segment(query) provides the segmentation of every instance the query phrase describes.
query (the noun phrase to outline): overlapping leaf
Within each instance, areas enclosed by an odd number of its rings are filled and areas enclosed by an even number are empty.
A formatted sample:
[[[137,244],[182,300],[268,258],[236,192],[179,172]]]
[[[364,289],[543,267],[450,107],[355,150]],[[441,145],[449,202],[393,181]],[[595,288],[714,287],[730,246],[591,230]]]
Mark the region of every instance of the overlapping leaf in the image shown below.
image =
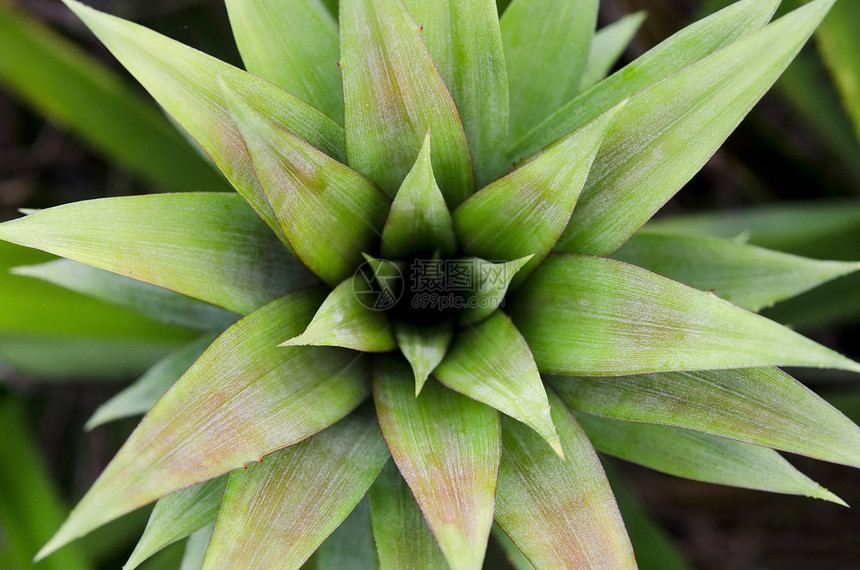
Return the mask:
[[[631,546],[611,491],[595,452],[582,429],[558,397],[549,393],[552,417],[559,435],[566,460],[562,460],[540,440],[540,436],[528,427],[506,417],[502,417],[503,449],[496,498],[495,520],[537,568],[607,568],[620,569],[636,567]]]
[[[519,293],[511,308],[514,321],[528,343],[542,372],[578,375],[615,375],[678,370],[697,370],[782,365],[829,367],[860,372],[860,365],[776,323],[736,307],[717,297],[685,286],[640,268],[617,261],[582,255],[558,254],[549,257]]]
[[[67,204],[36,212],[0,225],[0,239],[32,247],[172,290],[245,315],[291,290],[311,284],[315,281],[284,248],[249,207],[237,195],[214,193],[186,193],[110,198]]]
[[[619,420],[651,423],[684,428],[809,456],[818,459],[860,467],[860,429],[833,407],[786,373],[774,368],[677,372],[606,378],[557,377],[552,382],[563,399],[572,407],[591,414]]]
[[[343,160],[345,155],[343,131],[337,124],[320,112],[270,83],[138,25],[97,11],[72,0],[63,0],[94,32],[119,60],[147,89],[150,93],[201,145],[224,173],[226,177],[274,231],[286,242],[273,211],[259,185],[249,156],[238,129],[229,112],[222,91],[221,83],[225,83],[247,103],[284,129],[336,159]]]
[[[374,398],[382,432],[393,458],[415,497],[448,563],[453,570],[480,569],[483,560],[492,521],[497,472],[501,450],[498,413],[485,405],[460,395],[434,382],[427,383],[417,399],[414,393],[412,375],[408,367],[395,359],[377,362],[374,372]]]
[[[342,83],[338,67],[339,53],[338,29],[336,20],[319,0],[227,0],[226,4],[234,36],[248,71],[271,82],[322,111],[341,124],[343,119]]]
[[[592,40],[588,59],[579,84],[579,92],[584,91],[605,78],[616,62],[625,51],[647,15],[643,12],[637,12],[625,16],[597,31]]]
[[[309,439],[266,457],[264,461],[231,474],[204,562],[203,569],[242,568],[269,568],[298,569],[323,541],[349,514],[364,495],[389,457],[376,420],[369,408],[364,408]]]
[[[466,325],[474,325],[491,316],[499,307],[504,305],[504,300],[509,288],[521,269],[533,258],[532,254],[509,262],[496,263],[477,258],[468,258],[461,260],[456,264],[467,266],[473,277],[474,286],[475,290],[467,305],[460,313],[460,323]]]
[[[308,347],[279,348],[275,345],[285,336],[302,330],[321,301],[321,292],[315,289],[286,296],[258,310],[227,330],[149,413],[40,555],[44,556],[69,541],[122,514],[189,485],[210,479],[311,436],[344,417],[368,395],[366,364],[353,353],[339,349]]]
[[[428,378],[445,356],[454,334],[454,327],[450,320],[435,326],[415,326],[402,322],[397,322],[394,326],[395,334],[399,349],[412,367],[415,378],[415,392],[417,397]]]
[[[497,311],[492,317],[473,328],[465,329],[459,333],[441,364],[436,368],[434,375],[441,383],[473,399],[484,403],[524,423],[539,433],[559,456],[563,457],[561,445],[550,415],[550,408],[540,375],[525,341],[507,316]]]
[[[832,5],[835,0],[816,0],[766,27],[743,38],[632,97],[608,130],[567,230],[557,244],[561,250],[604,255],[615,250],[634,233],[701,168],[788,65]],[[760,54],[755,58],[750,58],[751,53]]]
[[[633,264],[702,290],[712,290],[716,295],[744,308],[755,311],[796,295],[830,280],[860,270],[860,263],[813,260],[743,244],[712,238],[650,233],[639,233],[613,254],[613,258]]]
[[[599,118],[549,147],[533,160],[510,174],[494,182],[471,197],[453,212],[454,225],[459,242],[465,252],[491,260],[506,260],[535,255],[514,280],[519,283],[535,268],[555,244],[567,225],[604,134],[620,106],[605,113]]]
[[[346,141],[351,166],[375,182],[392,197],[409,170],[428,131],[432,134],[433,168],[440,188],[449,206],[454,207],[475,191],[469,146],[455,106],[421,39],[419,29],[400,0],[344,0],[340,6],[341,49],[344,90]]]
[[[846,505],[843,501],[798,471],[776,452],[770,449],[692,431],[665,426],[617,421],[578,413],[577,418],[594,446],[599,451],[673,475],[695,480],[772,492],[814,497]]]
[[[325,541],[317,550],[314,556],[316,570],[341,570],[347,568],[351,570],[379,570],[379,565],[371,525],[370,502],[366,494],[346,519]],[[303,568],[310,570],[314,568],[309,561]]]
[[[591,89],[569,102],[540,124],[536,126],[521,140],[512,140],[511,160],[517,160],[530,155],[542,147],[570,132],[623,100],[664,79],[765,25],[770,19],[779,4],[779,0],[742,0],[713,15],[694,23],[680,31]]]
[[[474,161],[476,186],[480,188],[499,176],[504,170],[509,108],[507,74],[495,0],[475,0],[468,2],[457,0],[406,0],[406,5],[418,25],[434,64],[449,90],[461,118]]]
[[[511,119],[510,134],[512,140],[517,141],[535,125],[573,98],[577,92],[588,60],[599,4],[598,0],[514,0],[502,16],[500,25],[510,86]]]

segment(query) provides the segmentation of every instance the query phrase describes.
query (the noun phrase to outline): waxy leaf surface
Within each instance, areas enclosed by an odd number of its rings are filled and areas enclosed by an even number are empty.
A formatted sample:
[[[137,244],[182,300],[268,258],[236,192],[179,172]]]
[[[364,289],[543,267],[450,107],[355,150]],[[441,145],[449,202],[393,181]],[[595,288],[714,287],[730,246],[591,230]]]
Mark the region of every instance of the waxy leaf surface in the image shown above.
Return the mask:
[[[280,346],[333,346],[347,348],[364,352],[385,352],[395,350],[397,345],[391,325],[384,312],[369,308],[360,301],[356,293],[367,285],[361,277],[356,276],[346,280],[332,291],[317,311],[308,327],[299,335],[280,344]]]
[[[421,30],[421,37],[428,49],[436,68],[447,86],[461,118],[474,162],[476,186],[480,188],[504,173],[504,167],[509,108],[508,95],[508,83],[496,4],[494,0],[406,0],[406,5]]]
[[[636,568],[632,549],[610,488],[596,454],[582,429],[558,397],[550,392],[549,397],[553,418],[566,459],[562,460],[542,442],[539,435],[530,428],[506,417],[502,417],[503,451],[496,496],[495,520],[536,568],[602,568],[625,569]]]
[[[573,98],[577,92],[587,63],[598,11],[599,0],[514,0],[504,12],[500,24],[510,88],[511,123],[510,134],[512,140],[517,141],[535,125]]]
[[[473,399],[484,403],[524,423],[539,433],[559,456],[564,457],[550,414],[550,409],[543,383],[527,344],[509,318],[501,312],[496,312],[492,317],[477,326],[464,329],[459,333],[441,364],[435,369],[434,376],[444,385]]]
[[[265,306],[228,329],[151,410],[40,555],[44,555],[96,527],[138,507],[190,485],[219,476],[304,439],[338,421],[355,408],[369,394],[367,362],[342,349],[310,347],[277,348],[283,336],[301,332],[322,300],[321,291],[315,289],[289,295]]]
[[[576,204],[605,131],[617,112],[617,107],[547,148],[533,160],[478,192],[457,208],[453,215],[456,234],[463,250],[469,254],[492,260],[506,260],[535,255],[515,278],[515,283],[521,283],[550,251],[566,227]]]
[[[633,264],[701,290],[712,290],[717,296],[746,309],[756,311],[815,287],[825,282],[860,269],[860,263],[821,261],[772,251],[749,245],[713,238],[639,232],[613,254],[613,258]]]
[[[341,46],[345,111],[346,141],[350,165],[376,183],[392,197],[411,168],[427,132],[431,131],[433,166],[438,184],[449,206],[454,207],[475,191],[470,152],[464,131],[452,99],[421,39],[419,29],[400,0],[344,0],[340,6]]]
[[[225,0],[234,36],[246,68],[251,73],[267,80],[320,110],[339,123],[343,121],[343,103],[341,73],[336,64],[340,58],[337,21],[319,0]]]
[[[656,425],[617,421],[578,413],[577,418],[596,450],[669,474],[694,480],[773,492],[814,497],[845,505],[840,499],[798,471],[776,452],[771,449],[683,429]]]
[[[408,485],[403,479],[394,463],[389,461],[369,491],[373,534],[379,556],[380,570],[400,570],[404,568],[420,568],[424,570],[448,570],[448,566],[422,514]]]
[[[376,420],[370,408],[365,407],[307,440],[268,456],[263,461],[231,474],[203,566],[204,569],[241,568],[271,568],[298,569],[359,503],[389,457]]]
[[[151,514],[144,533],[123,569],[132,570],[154,554],[169,545],[215,522],[227,481],[227,476],[225,475],[178,491],[159,500]]]
[[[632,97],[608,130],[567,230],[557,245],[562,251],[607,255],[618,248],[698,172],[792,60],[835,0],[816,0],[758,31],[754,32]],[[760,57],[750,58],[752,52]]]
[[[579,92],[584,91],[605,78],[617,61],[627,48],[647,15],[643,12],[637,12],[625,16],[597,31],[592,40],[588,59],[579,86]]]
[[[492,522],[497,473],[501,451],[499,416],[495,410],[450,390],[435,382],[427,383],[418,398],[414,394],[412,374],[407,366],[394,359],[377,362],[374,372],[374,398],[381,428],[392,457],[415,497],[448,563],[453,570],[481,569]]]
[[[839,368],[859,372],[860,365],[774,322],[739,308],[719,298],[622,262],[584,255],[557,254],[549,257],[521,290],[511,308],[515,323],[527,341],[541,372],[577,375],[606,376],[680,370],[698,370],[783,365]]]
[[[195,139],[206,151],[241,195],[245,198],[273,230],[286,242],[271,206],[261,189],[240,133],[227,107],[221,85],[225,84],[247,103],[284,129],[333,157],[342,160],[345,156],[343,130],[336,123],[314,108],[270,83],[166,37],[135,24],[100,12],[72,0],[63,0],[93,31],[115,56],[150,93]]]
[[[552,383],[566,403],[575,409],[612,419],[659,424],[693,430],[804,455],[827,461],[860,467],[860,429],[836,409],[789,375],[775,368],[676,372],[604,378],[554,377]]]
[[[361,253],[375,244],[389,207],[389,198],[364,177],[269,121],[231,92],[225,95],[230,109],[243,137],[263,191],[283,232],[296,254],[306,266],[332,287],[349,276],[361,262]]]
[[[403,258],[407,256],[439,250],[441,255],[450,256],[456,252],[456,243],[452,220],[444,198],[436,182],[432,169],[430,135],[428,134],[413,167],[402,183],[391,206],[382,234],[382,255],[390,259]]]
[[[193,297],[241,314],[246,314],[292,290],[312,284],[315,280],[284,248],[253,211],[237,195],[216,193],[183,193],[109,198],[72,203],[36,212],[0,225],[0,239],[36,248],[80,262],[127,276]]]

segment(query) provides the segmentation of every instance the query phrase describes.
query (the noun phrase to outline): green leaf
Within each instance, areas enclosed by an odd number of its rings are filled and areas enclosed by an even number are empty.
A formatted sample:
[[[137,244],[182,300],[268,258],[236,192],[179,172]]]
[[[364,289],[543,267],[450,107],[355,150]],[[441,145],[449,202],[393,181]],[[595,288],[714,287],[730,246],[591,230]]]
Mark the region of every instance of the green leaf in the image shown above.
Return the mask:
[[[432,134],[433,169],[440,188],[450,207],[455,207],[473,192],[474,184],[469,146],[457,110],[422,41],[419,29],[400,0],[344,0],[340,7],[341,48],[345,106],[346,143],[351,165],[376,183],[392,197],[413,165],[414,159],[428,131]]]
[[[623,422],[582,414],[575,415],[595,448],[602,452],[669,474],[695,480],[778,493],[801,495],[822,499],[846,506],[843,501],[798,471],[776,452],[770,449],[692,431],[659,425]]]
[[[204,569],[241,568],[270,568],[297,569],[350,513],[364,495],[388,459],[388,453],[371,410],[366,407],[307,440],[271,455],[263,461],[231,474],[203,566]]]
[[[510,88],[510,136],[512,141],[517,141],[534,126],[565,104],[576,95],[588,58],[598,11],[598,0],[514,0],[504,12],[500,24]]]
[[[715,238],[639,232],[613,254],[613,258],[633,264],[701,290],[710,291],[734,304],[755,312],[782,300],[793,297],[832,279],[860,270],[860,263],[850,263],[809,259]]]
[[[758,31],[754,32],[655,85],[633,96],[608,130],[567,230],[557,244],[564,251],[606,255],[618,248],[634,233],[701,168],[785,69],[827,12],[835,0],[816,0]],[[752,52],[761,56],[750,58]]]
[[[313,435],[337,421],[354,409],[368,394],[366,363],[350,352],[337,349],[309,347],[279,348],[275,344],[285,336],[301,331],[322,299],[321,291],[313,289],[285,296],[248,316],[226,331],[170,390],[148,414],[51,541],[39,552],[42,557],[73,539],[122,514],[189,485],[211,479]]]
[[[377,570],[379,566],[371,525],[370,502],[366,494],[345,521],[329,536],[317,550],[315,554],[316,562],[316,570]],[[386,462],[387,466],[392,462]]]
[[[373,533],[380,561],[380,570],[400,570],[406,568],[419,568],[423,570],[448,570],[448,565],[425,520],[412,493],[393,462],[389,462],[374,483],[369,492]]]
[[[191,366],[212,343],[217,335],[207,334],[159,361],[142,376],[98,408],[86,423],[85,429],[89,431],[97,427],[118,419],[145,414]]]
[[[698,370],[782,365],[824,367],[860,371],[860,365],[778,324],[739,308],[715,296],[691,288],[626,263],[583,255],[559,254],[549,257],[519,293],[511,308],[514,321],[527,341],[541,372],[577,375],[607,376],[678,370]]]
[[[202,146],[237,190],[279,236],[286,243],[272,208],[261,189],[240,133],[230,114],[223,96],[221,84],[225,83],[247,103],[282,128],[337,159],[345,158],[343,131],[338,125],[320,112],[270,83],[145,28],[87,7],[73,0],[63,0],[87,25],[147,90]]]
[[[237,195],[214,193],[184,193],[110,198],[71,203],[36,212],[0,225],[0,239],[39,249],[169,289],[242,314],[248,313],[291,290],[310,285],[314,281]]]
[[[249,152],[262,188],[289,243],[303,263],[324,281],[333,286],[349,276],[361,262],[361,253],[375,244],[389,207],[389,198],[364,177],[269,121],[242,101],[235,93],[225,91],[225,97]]]
[[[122,570],[133,570],[157,552],[171,544],[190,535],[196,531],[215,522],[227,482],[227,475],[186,488],[166,496],[159,500],[152,512],[143,535]]]
[[[406,5],[417,23],[436,68],[447,86],[461,118],[474,161],[476,184],[479,188],[495,179],[505,171],[505,155],[509,109],[507,73],[495,0],[475,0],[468,2],[457,0],[406,0]]]
[[[340,72],[337,66],[340,55],[337,21],[319,0],[227,0],[226,4],[233,32],[244,63],[248,71],[271,82],[302,100],[321,110],[340,124],[343,119],[343,99]]]
[[[85,550],[79,545],[71,545],[57,552],[56,556],[37,565],[31,563],[34,553],[67,513],[67,507],[61,502],[59,490],[55,486],[38,452],[39,446],[29,427],[23,403],[4,394],[0,398],[0,427],[4,440],[0,450],[0,484],[4,490],[0,495],[0,532],[3,538],[0,550],[0,563],[4,568],[15,569],[33,568],[37,570],[88,570],[94,567]]]
[[[860,19],[860,6],[855,2],[843,0],[835,5],[832,11],[822,24],[817,34],[817,39],[823,56],[835,80],[843,100],[844,105],[853,121],[858,139],[860,139],[860,43],[856,34],[856,27]]]
[[[214,528],[214,521],[213,523],[192,533],[189,537],[186,543],[185,549],[179,570],[201,570],[206,551]]]
[[[530,155],[542,147],[572,131],[627,98],[668,77],[758,29],[768,22],[779,4],[779,0],[741,0],[720,12],[686,27],[617,72],[568,103],[530,131],[524,138],[511,140],[513,150],[509,154],[509,159],[515,161]],[[667,104],[663,100],[660,109]]]
[[[434,376],[444,385],[473,399],[484,403],[524,423],[539,433],[560,457],[564,457],[560,442],[550,415],[550,408],[539,372],[526,342],[508,317],[497,311],[491,318],[472,328],[467,328],[460,332],[441,364],[435,369]]]
[[[489,259],[512,259],[533,255],[533,259],[520,271],[514,283],[521,283],[540,263],[562,234],[567,225],[604,134],[622,104],[606,113],[599,118],[547,148],[533,160],[478,192],[456,209],[453,216],[456,233],[463,250],[469,254]]]
[[[580,82],[578,91],[582,92],[604,79],[627,48],[646,17],[646,12],[637,12],[625,16],[599,30],[595,33],[590,47],[588,59]]]
[[[306,330],[299,335],[281,343],[281,347],[298,346],[336,346],[366,352],[386,352],[396,350],[397,344],[391,326],[384,312],[364,305],[356,292],[365,290],[368,286],[363,278],[356,276],[346,280],[334,289],[319,308]]]
[[[454,334],[453,322],[447,321],[435,326],[414,326],[398,320],[394,326],[395,334],[399,349],[412,367],[415,378],[415,396],[419,395],[425,382],[445,356]]]
[[[775,368],[677,372],[606,378],[556,377],[551,381],[564,400],[573,408],[612,419],[659,424],[693,430],[804,455],[827,461],[860,467],[860,429],[838,411],[810,390],[787,374]]]
[[[549,397],[553,420],[559,435],[566,460],[562,460],[544,444],[536,432],[516,421],[502,417],[503,454],[499,473],[495,519],[498,524],[537,568],[636,568],[633,553],[611,491],[597,457],[582,429],[558,397],[550,392]]]
[[[99,152],[161,187],[175,191],[200,190],[218,191],[229,190],[229,186],[220,174],[198,156],[154,106],[146,103],[115,74],[60,35],[28,17],[23,10],[2,2],[0,6],[0,53],[15,55],[0,58],[0,81],[53,122],[81,137]]]
[[[495,312],[497,308],[504,305],[505,296],[512,281],[523,267],[532,259],[532,254],[521,258],[502,263],[494,263],[478,258],[468,258],[455,263],[465,266],[474,274],[475,291],[470,303],[460,312],[460,323],[473,325],[487,318]]]
[[[435,180],[430,158],[431,138],[429,132],[414,165],[402,183],[396,195],[382,233],[382,255],[387,258],[402,258],[419,253],[438,250],[445,256],[452,256],[456,251],[456,244],[452,220],[443,196]]]
[[[15,267],[10,270],[13,274],[37,278],[111,304],[121,306],[133,310],[160,322],[174,324],[200,330],[222,330],[235,323],[239,315],[166,289],[70,260],[62,259],[40,264]]]
[[[493,536],[504,552],[508,561],[515,570],[534,570],[535,568],[522,552],[516,545],[498,525],[494,523],[492,531]]]
[[[501,451],[498,413],[489,407],[451,391],[435,382],[428,382],[418,398],[414,395],[412,376],[408,367],[393,359],[377,362],[374,371],[374,398],[382,432],[394,460],[413,493],[448,563],[453,570],[480,569],[482,563],[492,522],[497,473]]]

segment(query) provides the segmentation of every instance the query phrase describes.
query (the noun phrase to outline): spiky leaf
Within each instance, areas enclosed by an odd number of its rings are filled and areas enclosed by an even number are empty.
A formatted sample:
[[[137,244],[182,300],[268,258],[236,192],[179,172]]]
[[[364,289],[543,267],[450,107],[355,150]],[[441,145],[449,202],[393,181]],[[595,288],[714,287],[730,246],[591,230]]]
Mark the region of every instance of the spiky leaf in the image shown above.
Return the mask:
[[[579,84],[579,91],[585,91],[600,81],[603,80],[627,48],[646,16],[645,12],[637,12],[625,16],[597,31],[594,35],[591,45],[588,59]]]
[[[504,305],[505,297],[512,282],[516,277],[521,269],[532,259],[532,254],[524,257],[503,263],[495,263],[478,258],[468,258],[458,263],[467,266],[474,276],[475,290],[470,302],[460,313],[460,323],[468,325],[476,324],[492,315],[498,308]]]
[[[435,326],[414,326],[404,322],[395,322],[395,334],[399,348],[412,367],[415,378],[415,392],[417,397],[428,378],[445,356],[454,334],[454,326],[449,320]]]

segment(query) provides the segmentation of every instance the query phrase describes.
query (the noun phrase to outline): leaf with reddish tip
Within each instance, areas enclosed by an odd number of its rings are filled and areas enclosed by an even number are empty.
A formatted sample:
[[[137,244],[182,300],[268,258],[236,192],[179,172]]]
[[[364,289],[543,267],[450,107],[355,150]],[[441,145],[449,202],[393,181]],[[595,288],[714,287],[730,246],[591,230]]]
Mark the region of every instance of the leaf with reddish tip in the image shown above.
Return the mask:
[[[346,144],[351,165],[376,183],[392,197],[409,171],[428,131],[432,134],[433,167],[437,182],[450,207],[454,207],[475,191],[470,152],[457,110],[423,43],[417,26],[400,0],[342,0],[340,8],[341,51],[345,104]]]
[[[739,308],[713,295],[699,291],[629,264],[597,257],[571,254],[551,255],[520,291],[510,308],[514,321],[527,341],[541,372],[575,375],[606,376],[680,370],[698,370],[781,365],[835,368],[860,372],[859,364],[772,321]]]
[[[579,86],[579,92],[587,90],[595,84],[603,80],[628,47],[646,16],[646,12],[636,12],[625,16],[595,32],[589,51],[589,56]]]
[[[141,26],[92,9],[73,0],[63,0],[86,24],[149,92],[194,138],[206,151],[241,195],[246,199],[273,230],[286,242],[273,210],[259,184],[240,133],[227,108],[220,83],[225,83],[247,103],[279,126],[336,159],[345,158],[343,130],[324,114],[270,83]]]
[[[145,414],[194,363],[216,338],[215,334],[206,334],[191,343],[165,357],[150,368],[138,379],[99,407],[84,426],[87,431],[116,420],[132,416]]]
[[[368,285],[361,277],[355,276],[344,281],[331,292],[314,316],[306,330],[299,335],[281,343],[281,347],[298,346],[324,346],[341,347],[366,352],[386,352],[395,350],[397,346],[391,326],[384,312],[369,307],[363,304],[359,297],[361,292],[366,292]]]
[[[221,193],[185,193],[109,198],[71,203],[36,212],[0,225],[0,239],[35,248],[175,291],[245,315],[291,290],[313,284],[314,280],[283,246],[239,196]]]
[[[319,289],[293,293],[256,311],[226,331],[151,410],[39,556],[43,557],[66,543],[123,514],[180,489],[229,472],[274,451],[292,445],[328,427],[352,411],[369,394],[367,362],[342,349],[307,347],[279,348],[275,345],[286,335],[300,332],[324,297]]]
[[[667,202],[685,184],[699,171],[776,80],[797,54],[835,0],[815,0],[804,6],[631,97],[608,130],[567,230],[557,244],[562,251],[607,255],[616,250]],[[752,52],[761,56],[750,58]]]
[[[507,75],[496,4],[494,0],[406,0],[406,4],[421,31],[421,37],[426,45],[436,67],[449,90],[461,118],[474,160],[477,188],[495,179],[504,172],[509,108]]]
[[[795,453],[827,461],[860,467],[860,429],[840,412],[792,377],[776,368],[675,372],[606,378],[553,377],[552,381],[562,398],[573,408],[612,419],[659,424],[693,430]]]
[[[180,490],[159,500],[152,512],[143,535],[122,570],[133,570],[154,554],[171,544],[214,522],[218,512],[228,477],[224,476]]]
[[[582,429],[558,397],[550,392],[549,397],[553,419],[567,460],[562,460],[543,443],[539,435],[527,426],[506,417],[502,417],[503,451],[496,496],[496,522],[537,568],[605,568],[620,569],[636,567],[632,549],[610,488],[596,454]]]
[[[511,109],[510,136],[513,141],[517,141],[534,126],[576,96],[586,66],[597,18],[599,0],[514,0],[501,17],[501,32],[510,86],[510,103]]]
[[[419,395],[425,382],[445,356],[454,334],[453,322],[447,321],[435,326],[416,326],[400,321],[394,324],[395,334],[400,350],[412,367],[415,378],[415,396]]]
[[[456,244],[452,220],[443,196],[435,180],[431,163],[430,148],[430,135],[428,134],[412,169],[402,183],[396,195],[382,233],[382,256],[389,258],[401,258],[424,252],[438,250],[445,256],[453,255],[456,251]]]
[[[456,338],[441,364],[436,368],[434,375],[441,383],[471,398],[484,403],[524,423],[539,433],[560,457],[564,457],[560,442],[551,418],[549,405],[541,377],[527,344],[509,318],[501,312],[496,312],[492,317],[475,327],[464,329]]]
[[[658,425],[616,421],[586,414],[575,414],[596,450],[669,474],[695,480],[772,492],[813,497],[847,506],[842,500],[802,474],[776,452],[771,449],[688,430]]]
[[[347,278],[361,262],[361,253],[375,245],[389,207],[389,198],[364,177],[274,124],[245,103],[234,93],[225,88],[225,99],[245,141],[262,188],[289,243],[306,266],[328,284],[333,286]]]
[[[394,463],[391,462],[385,466],[369,491],[372,527],[379,557],[381,570],[400,570],[406,568],[413,568],[425,570],[445,570],[449,568],[440,549],[423,516],[408,485],[403,479]]]
[[[714,238],[640,232],[613,254],[613,258],[633,264],[702,290],[711,290],[718,296],[734,304],[753,311],[768,307],[779,301],[790,298],[838,277],[860,270],[860,263],[816,260],[768,250],[753,246]]]
[[[533,255],[533,259],[521,270],[515,279],[515,283],[521,283],[540,263],[553,247],[567,226],[604,134],[617,112],[623,107],[622,103],[587,125],[547,148],[533,160],[478,192],[457,208],[453,214],[455,230],[462,249],[469,254],[489,259],[510,259]]]
[[[499,415],[495,410],[430,381],[418,397],[414,394],[412,374],[406,365],[393,358],[377,361],[374,372],[374,398],[381,428],[392,456],[415,497],[448,563],[453,570],[473,570],[481,568],[493,517],[495,486],[501,448],[499,433]]]
[[[540,124],[535,126],[522,140],[511,140],[513,150],[509,153],[510,161],[527,157],[542,147],[564,136],[625,99],[674,74],[745,36],[761,28],[770,20],[781,0],[741,0],[718,12],[686,27],[592,88],[570,101]]]
[[[250,72],[271,82],[322,111],[342,124],[343,114],[342,80],[337,65],[340,56],[337,21],[327,9],[317,0],[227,0],[226,5],[235,39],[246,68]]]
[[[371,409],[367,406],[307,440],[268,456],[258,464],[252,464],[231,474],[204,562],[203,569],[244,568],[270,568],[299,569],[304,562],[353,510],[376,478],[389,456]]]
[[[472,325],[476,324],[492,315],[498,308],[504,305],[505,296],[512,281],[521,269],[533,258],[532,254],[524,257],[503,263],[495,263],[477,258],[471,258],[453,263],[467,265],[474,276],[475,289],[471,303],[461,311],[459,320],[461,324]]]

